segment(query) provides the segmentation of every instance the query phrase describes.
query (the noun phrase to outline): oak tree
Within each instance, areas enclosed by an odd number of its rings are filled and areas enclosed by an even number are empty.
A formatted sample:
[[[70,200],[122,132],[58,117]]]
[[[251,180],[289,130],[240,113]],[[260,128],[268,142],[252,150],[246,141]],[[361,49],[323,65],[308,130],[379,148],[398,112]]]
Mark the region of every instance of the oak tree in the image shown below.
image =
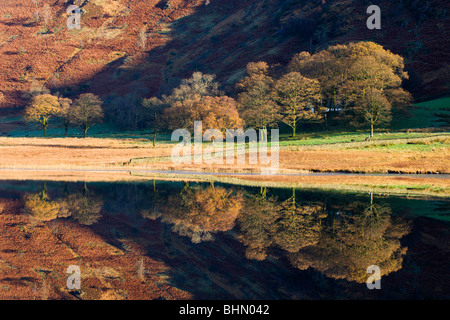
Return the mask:
[[[269,126],[276,126],[278,121],[280,120],[279,107],[273,99],[272,94],[273,88],[275,81],[268,75],[269,65],[265,62],[257,62],[247,64],[247,76],[236,85],[236,88],[241,91],[238,96],[239,112],[247,127],[262,130],[265,136]]]
[[[179,87],[175,88],[171,94],[171,98],[175,101],[182,101],[187,100],[202,99],[206,96],[218,96],[222,94],[219,88],[219,83],[215,79],[216,76],[212,74],[204,74],[200,72],[194,72],[191,78],[182,80],[182,82]]]
[[[387,50],[373,42],[357,42],[344,45],[336,45],[312,55],[302,52],[294,56],[289,65],[289,71],[299,72],[308,77],[318,79],[323,89],[322,96],[324,103],[330,110],[339,111],[340,115],[349,120],[352,124],[365,125],[371,125],[361,114],[361,108],[367,107],[366,92],[373,90],[378,90],[378,96],[383,95],[393,109],[385,108],[388,113],[403,111],[412,101],[412,95],[402,88],[402,81],[408,79],[408,75],[404,70],[404,62],[402,57]],[[390,116],[388,115],[384,118],[388,120]]]
[[[58,100],[60,105],[60,109],[58,114],[58,118],[59,117],[62,119],[65,130],[65,136],[66,134],[67,136],[69,127],[72,122],[72,116],[73,118],[72,109],[72,105],[73,101],[71,99],[67,98],[60,97]]]
[[[314,79],[310,79],[303,76],[298,72],[292,72],[285,75],[275,83],[275,99],[279,104],[281,108],[282,122],[292,128],[294,138],[296,135],[296,129],[299,123],[306,121],[319,120],[323,117],[323,108],[320,104],[320,95],[321,89],[319,81]]]
[[[102,107],[102,102],[99,97],[91,93],[83,94],[74,102],[71,113],[72,115],[72,122],[80,127],[83,131],[84,137],[87,137],[87,132],[90,127],[95,124],[102,123],[104,115]]]
[[[194,129],[194,121],[202,121],[202,130],[204,131],[208,129],[217,129],[225,135],[226,129],[237,129],[243,127],[243,121],[239,116],[237,108],[237,102],[233,99],[227,96],[213,97],[207,96],[200,100],[197,95],[193,100],[189,99],[182,101],[178,101],[171,107],[164,110],[164,118],[169,125],[169,129],[187,129],[191,131]]]
[[[60,111],[60,105],[57,97],[49,94],[45,94],[41,95],[38,95],[34,97],[31,103],[25,110],[25,120],[29,122],[38,122],[42,125],[44,132],[44,136],[48,135],[47,134],[47,129],[49,120],[52,116],[56,116]]]

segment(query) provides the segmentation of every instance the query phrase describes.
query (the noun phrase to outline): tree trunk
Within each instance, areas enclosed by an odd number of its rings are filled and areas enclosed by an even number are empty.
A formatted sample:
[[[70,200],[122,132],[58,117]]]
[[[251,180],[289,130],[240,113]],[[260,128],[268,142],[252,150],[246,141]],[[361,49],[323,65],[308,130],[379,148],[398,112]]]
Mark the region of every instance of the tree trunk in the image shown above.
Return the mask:
[[[65,197],[69,195],[68,186],[67,182],[65,182],[64,187],[64,195]]]
[[[260,142],[265,143],[269,140],[268,139],[267,126],[263,126],[263,130],[262,128],[261,133]]]
[[[296,199],[295,188],[293,188],[292,191],[293,192],[292,199],[293,210],[292,211],[292,217],[296,216],[295,215],[296,207]]]
[[[67,124],[65,124],[65,131],[64,135],[67,136],[68,134],[69,125]]]
[[[47,136],[47,124],[45,124],[44,127],[44,136]]]
[[[48,200],[47,193],[47,187],[46,182],[44,182],[43,189],[42,188],[41,198],[42,200],[46,201]]]
[[[85,181],[84,183],[83,189],[82,193],[84,197],[90,196],[89,195],[89,191],[87,187],[87,183]]]
[[[334,89],[333,94],[333,110],[336,111],[336,99],[337,101],[336,93],[336,89]]]
[[[370,139],[371,138],[373,138],[374,134],[374,126],[372,122],[371,127]]]
[[[83,129],[84,133],[84,138],[88,137],[87,136],[87,130],[89,129],[85,128]]]

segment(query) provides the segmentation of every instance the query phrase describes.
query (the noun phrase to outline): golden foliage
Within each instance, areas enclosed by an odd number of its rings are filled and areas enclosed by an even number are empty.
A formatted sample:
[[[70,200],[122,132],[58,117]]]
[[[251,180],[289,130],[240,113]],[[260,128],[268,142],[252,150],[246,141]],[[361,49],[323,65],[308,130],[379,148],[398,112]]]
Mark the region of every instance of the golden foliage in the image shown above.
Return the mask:
[[[371,204],[355,203],[349,209],[349,214],[342,210],[339,218],[334,219],[331,225],[324,226],[318,243],[290,255],[291,262],[300,269],[306,269],[310,267],[323,273],[327,276],[339,279],[345,279],[362,283],[366,281],[368,277],[366,270],[369,265],[379,265],[383,276],[400,269],[407,248],[402,247],[400,240],[410,229],[408,224],[391,216],[390,207]]]
[[[217,129],[224,133],[226,129],[237,129],[243,127],[243,121],[239,116],[237,109],[237,104],[235,100],[227,96],[215,97],[205,96],[202,101],[199,96],[182,101],[178,101],[171,107],[164,111],[164,117],[170,125],[170,129],[175,129],[184,128],[192,131],[194,128],[194,121],[202,121],[202,130],[204,131],[208,129]]]
[[[238,96],[239,110],[241,116],[245,122],[246,126],[257,129],[265,129],[269,126],[275,126],[278,121],[280,120],[279,109],[278,105],[274,102],[272,95],[274,81],[268,74],[269,65],[265,62],[257,62],[247,64],[247,76],[236,85],[236,88],[241,91]]]
[[[404,70],[404,61],[402,57],[393,53],[374,42],[358,42],[345,45],[336,45],[312,55],[304,52],[295,55],[289,65],[289,70],[293,72],[299,72],[307,77],[318,79],[323,89],[322,93],[325,104],[335,108],[339,106],[344,108],[348,117],[353,117],[353,124],[360,124],[381,125],[390,121],[390,110],[392,106],[398,110],[403,109],[412,102],[412,95],[401,88],[403,79],[408,79],[408,75]],[[376,110],[381,112],[373,112],[375,99],[377,105]]]
[[[58,114],[60,110],[60,105],[57,97],[49,94],[41,94],[43,95],[38,95],[34,97],[31,103],[25,110],[25,120],[32,122],[38,122],[42,124],[44,128],[48,125],[48,120],[53,116]]]
[[[303,76],[298,72],[292,72],[285,75],[280,79],[277,82],[275,86],[275,99],[281,106],[282,121],[293,129],[293,136],[295,136],[295,130],[300,121],[320,120],[323,116],[323,109],[320,103],[320,95],[321,89],[319,81],[315,79],[310,79]]]
[[[193,242],[198,242],[212,239],[212,233],[228,231],[234,227],[236,219],[242,207],[242,195],[233,193],[221,187],[208,186],[204,190],[201,187],[193,188],[186,185],[183,189],[180,194],[170,195],[167,200],[159,204],[159,208],[143,214],[148,218],[153,219],[161,218],[163,222],[169,223],[174,225],[173,230],[181,235],[190,237]]]
[[[38,220],[43,221],[49,221],[55,219],[59,217],[65,217],[69,215],[68,208],[66,204],[63,200],[50,200],[45,191],[34,194],[27,194],[23,197],[24,205],[24,211]]]

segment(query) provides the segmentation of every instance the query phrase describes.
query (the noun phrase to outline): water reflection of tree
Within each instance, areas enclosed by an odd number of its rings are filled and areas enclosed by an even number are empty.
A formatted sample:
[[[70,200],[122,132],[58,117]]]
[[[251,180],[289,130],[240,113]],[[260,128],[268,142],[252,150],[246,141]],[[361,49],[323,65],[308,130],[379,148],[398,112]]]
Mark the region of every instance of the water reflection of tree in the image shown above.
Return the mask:
[[[261,188],[260,193],[255,195],[251,194],[246,195],[245,203],[242,214],[239,216],[238,220],[240,227],[240,233],[239,237],[246,247],[246,255],[248,259],[264,260],[267,256],[267,249],[273,244],[273,233],[274,225],[277,216],[274,214],[277,203],[276,198],[272,197],[268,198],[266,195],[266,188]]]
[[[46,184],[45,182],[42,191],[37,193],[25,194],[23,198],[24,206],[24,212],[28,214],[33,218],[40,221],[49,221],[58,218],[71,216],[82,224],[90,225],[98,221],[101,216],[100,212],[102,208],[103,204],[101,199],[95,196],[91,195],[85,183],[81,192],[73,194],[68,194],[67,185],[65,185],[64,193],[63,197],[52,199],[48,193]]]
[[[222,187],[216,187],[212,184],[203,189],[201,186],[193,187],[186,183],[182,190],[178,193],[172,193],[165,197],[158,197],[152,209],[142,211],[144,216],[151,219],[161,219],[161,221],[172,224],[174,231],[181,235],[190,237],[193,243],[197,243],[214,239],[211,234],[222,231],[227,231],[233,228],[237,217],[242,207],[242,195],[238,193],[228,190]]]
[[[23,195],[24,208],[24,212],[29,215],[33,218],[40,221],[49,221],[55,219],[59,217],[66,217],[70,215],[66,202],[62,199],[58,199],[52,200],[48,194],[47,189],[46,183],[44,183],[43,187],[41,192],[30,194],[30,193]]]
[[[66,197],[66,202],[72,217],[82,224],[87,225],[91,225],[97,222],[101,217],[101,210],[103,206],[103,202],[100,197],[91,194],[85,182],[83,188],[80,193],[71,194]]]
[[[262,260],[266,258],[269,248],[274,247],[281,249],[295,267],[303,270],[312,268],[330,277],[362,282],[366,280],[368,276],[366,272],[368,265],[379,265],[384,276],[401,268],[402,261],[407,248],[402,247],[400,239],[409,232],[409,225],[403,221],[392,216],[391,210],[387,205],[375,204],[372,194],[369,203],[359,201],[344,205],[335,205],[331,204],[329,209],[324,202],[298,202],[294,190],[292,196],[288,199],[278,204],[274,198],[267,198],[265,192],[247,197],[245,203],[243,214],[239,217],[240,227],[240,239],[247,248],[246,254],[248,258]]]
[[[295,190],[293,190],[291,197],[276,207],[276,213],[278,217],[276,224],[276,228],[274,236],[274,241],[283,249],[289,252],[296,252],[304,247],[313,245],[318,242],[321,228],[321,220],[327,216],[323,203],[315,203],[299,204],[296,200]]]
[[[292,196],[279,204],[275,197],[267,197],[266,192],[266,188],[261,188],[260,194],[254,195],[248,195],[246,199],[243,214],[239,217],[240,227],[240,239],[247,248],[246,257],[259,260],[264,260],[267,256],[267,251],[270,246],[275,245],[289,252],[296,252],[306,246],[315,244],[318,241],[321,221],[326,215],[323,207],[323,203],[317,203],[299,204],[296,199],[295,189],[292,192]]]
[[[370,203],[356,202],[348,206],[332,217],[331,221],[324,225],[319,242],[315,245],[290,255],[291,262],[300,269],[311,267],[322,272],[330,277],[339,278],[360,282],[365,282],[368,276],[366,272],[368,266],[375,265],[380,267],[382,275],[386,275],[397,270],[401,269],[403,258],[407,249],[401,245],[400,239],[410,231],[409,225],[400,219],[393,217],[389,206],[374,204],[372,194]]]

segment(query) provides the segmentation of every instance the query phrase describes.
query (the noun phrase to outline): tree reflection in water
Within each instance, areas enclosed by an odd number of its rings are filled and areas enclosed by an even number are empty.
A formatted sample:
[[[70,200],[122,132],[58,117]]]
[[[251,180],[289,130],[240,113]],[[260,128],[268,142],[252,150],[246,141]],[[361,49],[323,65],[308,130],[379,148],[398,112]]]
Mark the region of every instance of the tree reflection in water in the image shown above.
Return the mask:
[[[85,183],[81,191],[70,194],[66,187],[62,196],[53,198],[48,195],[46,184],[39,193],[28,193],[23,196],[24,207],[23,211],[39,221],[46,221],[69,216],[85,225],[91,225],[99,221],[104,203],[109,211],[116,209],[121,212],[133,211],[150,220],[157,220],[172,225],[172,231],[197,243],[214,240],[214,234],[234,230],[230,235],[244,244],[246,258],[262,261],[270,257],[280,257],[287,258],[291,265],[302,270],[310,268],[334,279],[344,279],[361,283],[365,282],[368,276],[366,272],[368,265],[378,265],[383,276],[400,269],[407,250],[399,241],[410,232],[410,225],[400,218],[393,215],[390,207],[386,204],[378,203],[371,194],[370,199],[363,201],[355,201],[350,198],[330,201],[323,197],[313,200],[299,197],[295,189],[291,189],[289,197],[280,201],[281,196],[269,195],[264,187],[259,190],[220,186],[188,183],[183,186],[158,190],[154,183],[152,188],[137,189],[136,185],[123,186],[116,190],[104,192],[103,197],[91,193]],[[118,191],[123,194],[123,199],[119,201]]]
[[[67,192],[67,184],[64,191],[64,196],[59,198],[53,199],[48,195],[46,183],[44,183],[42,191],[38,193],[28,193],[23,196],[24,209],[23,210],[24,213],[30,215],[30,218],[40,221],[49,221],[58,218],[68,217],[71,216],[81,224],[87,225],[91,225],[96,222],[102,217],[100,212],[103,206],[103,200],[97,196],[91,195],[85,182],[81,191],[81,192],[70,194]]]
[[[179,193],[175,193],[168,195],[167,199],[158,198],[152,210],[144,210],[141,215],[152,220],[157,219],[173,225],[173,231],[183,236],[190,237],[193,243],[199,243],[203,241],[209,241],[213,240],[213,233],[231,230],[235,225],[235,221],[242,207],[242,195],[232,190],[228,190],[222,187],[216,187],[212,184],[204,188],[200,186],[192,187],[187,182]]]
[[[30,215],[30,218],[40,221],[49,221],[55,219],[59,217],[66,217],[70,215],[65,199],[58,199],[52,200],[48,194],[46,182],[43,186],[41,192],[37,193],[28,193],[23,196],[23,201],[24,205],[23,212],[26,214]]]
[[[289,199],[278,204],[274,198],[267,198],[264,191],[257,195],[249,196],[239,220],[240,224],[240,239],[247,248],[246,254],[248,258],[262,260],[266,259],[269,248],[281,248],[283,253],[295,267],[304,270],[311,268],[335,279],[345,279],[362,283],[366,281],[367,277],[366,268],[371,265],[376,265],[381,268],[382,276],[400,269],[407,249],[401,245],[400,239],[410,232],[409,224],[399,218],[393,218],[390,207],[385,204],[375,204],[372,195],[368,204],[361,201],[338,205],[328,205],[324,202],[312,202],[300,203],[296,201],[295,189]]]

